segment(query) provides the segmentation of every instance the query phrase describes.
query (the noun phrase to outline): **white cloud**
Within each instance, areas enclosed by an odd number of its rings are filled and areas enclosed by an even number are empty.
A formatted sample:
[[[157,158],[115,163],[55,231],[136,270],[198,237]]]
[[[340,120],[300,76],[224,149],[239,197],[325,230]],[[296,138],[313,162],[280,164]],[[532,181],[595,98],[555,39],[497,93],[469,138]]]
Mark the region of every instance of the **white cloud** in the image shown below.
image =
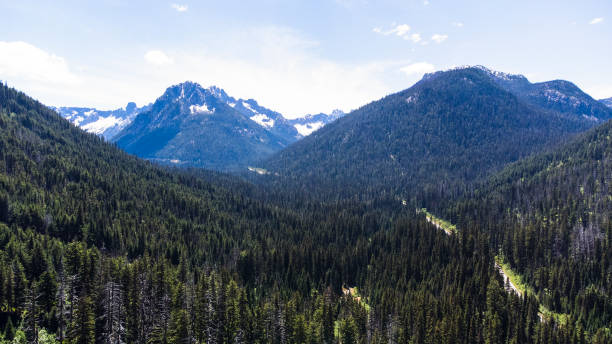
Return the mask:
[[[0,76],[4,78],[9,78],[13,80],[25,80],[58,84],[71,84],[79,82],[77,76],[71,72],[65,59],[43,50],[25,42],[8,42],[0,41]]]
[[[594,24],[598,24],[603,22],[604,20],[604,18],[602,17],[597,17],[599,18],[595,18],[590,21],[589,24],[593,25]]]
[[[253,98],[263,105],[280,112],[290,118],[310,113],[328,112],[336,108],[349,111],[397,90],[385,82],[385,77],[390,75],[408,61],[375,61],[360,63],[340,63],[320,56],[316,53],[318,44],[294,31],[284,28],[272,27],[241,32],[240,37],[232,47],[235,51],[228,54],[214,50],[176,52],[173,56],[175,63],[167,68],[154,70],[152,77],[156,78],[161,91],[169,85],[189,79],[204,85],[218,85],[234,97]],[[402,89],[409,85],[401,84]]]
[[[423,4],[426,6],[430,4],[430,1],[426,0],[424,0]]]
[[[40,53],[45,58],[32,59],[18,67],[19,60],[12,51],[6,50],[6,43],[0,44],[0,79],[49,105],[60,106],[90,106],[102,109],[120,108],[131,100],[141,105],[154,101],[171,85],[190,80],[197,82],[204,86],[217,85],[235,97],[256,99],[260,104],[280,112],[290,118],[310,113],[328,112],[337,108],[349,111],[377,99],[410,86],[403,71],[399,73],[399,68],[410,64],[409,60],[367,60],[359,62],[343,62],[323,56],[318,42],[300,32],[288,28],[271,26],[228,32],[218,41],[167,52],[155,50],[122,56],[119,64],[114,62],[100,65],[73,65],[68,63],[71,59],[53,55],[28,44],[30,50]],[[44,82],[31,79],[35,78],[49,80]],[[10,57],[14,60],[9,64],[5,61]],[[159,64],[164,64],[164,68],[156,68]]]
[[[417,62],[400,68],[400,70],[408,76],[419,75],[421,75],[435,71],[435,67],[431,64],[426,62]]]
[[[144,57],[147,62],[154,65],[160,66],[169,65],[173,63],[173,60],[162,51],[158,50],[152,50],[145,53]]]
[[[448,38],[448,35],[440,34],[434,34],[431,38],[434,42],[438,43],[438,44],[443,42],[444,41]]]
[[[182,5],[174,3],[172,3],[171,6],[174,9],[179,12],[186,12],[188,10],[188,6],[186,5]]]
[[[462,27],[465,25],[461,22],[452,22],[451,25],[457,27],[461,28]]]
[[[374,27],[373,32],[387,36],[390,35],[396,35],[400,37],[406,36],[411,29],[410,25],[404,24],[398,24],[389,30],[385,31],[383,31],[383,29],[379,27]]]
[[[7,58],[15,56],[13,52],[6,50],[6,43],[0,45],[0,79],[49,105],[62,106],[89,106],[105,109],[123,107],[128,101],[134,101],[138,104],[146,104],[153,101],[162,94],[167,87],[188,80],[197,82],[204,86],[216,85],[224,89],[234,97],[253,98],[262,104],[292,118],[309,113],[328,112],[337,108],[348,111],[391,93],[408,87],[405,78],[397,76],[397,69],[410,63],[405,60],[375,60],[351,63],[340,62],[321,56],[317,42],[294,30],[280,27],[264,27],[226,33],[222,41],[171,52],[170,56],[157,50],[148,51],[143,62],[142,56],[125,56],[120,64],[69,66],[65,59],[42,51],[43,59],[30,59],[17,68],[18,58],[7,64]],[[34,51],[40,53],[41,49],[28,45]],[[150,68],[165,63],[164,68]],[[30,79],[35,78],[49,80],[45,82]],[[230,40],[232,45],[222,44]]]
[[[409,40],[410,40],[415,43],[417,43],[422,40],[421,35],[417,33],[415,33],[408,36],[404,36],[404,39]]]
[[[409,25],[405,24],[402,24],[398,25],[394,28],[390,30],[387,34],[391,34],[391,33],[395,34],[400,37],[406,35],[410,30],[411,29]]]

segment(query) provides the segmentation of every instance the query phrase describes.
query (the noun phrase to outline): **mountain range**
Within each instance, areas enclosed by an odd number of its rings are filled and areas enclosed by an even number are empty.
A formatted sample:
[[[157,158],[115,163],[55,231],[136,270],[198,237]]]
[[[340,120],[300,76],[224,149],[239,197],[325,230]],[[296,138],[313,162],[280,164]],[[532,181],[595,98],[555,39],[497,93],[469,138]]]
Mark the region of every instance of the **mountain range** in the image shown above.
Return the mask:
[[[310,181],[308,190],[334,197],[369,194],[372,190],[386,190],[392,194],[415,195],[415,191],[429,193],[452,193],[463,185],[483,178],[507,164],[556,145],[572,136],[612,117],[612,110],[596,101],[569,82],[560,81],[532,84],[524,77],[497,72],[478,66],[426,74],[423,79],[410,88],[366,105],[274,155],[261,166],[271,174],[283,176],[282,184],[292,180],[300,184]]]
[[[186,82],[169,88],[156,102],[140,108],[134,103],[129,103],[125,108],[109,111],[78,107],[61,107],[53,109],[74,124],[89,132],[102,136],[108,141],[116,142],[127,151],[158,162],[188,166],[196,166],[222,170],[244,168],[249,164],[260,160],[290,144],[308,135],[345,114],[338,109],[329,114],[307,115],[299,118],[287,119],[281,114],[260,105],[253,99],[237,99],[228,95],[223,89],[213,86],[206,88],[192,82]],[[155,148],[149,145],[151,138],[157,142]],[[175,94],[180,87],[181,94],[174,97],[168,94]],[[194,114],[213,116],[195,117]],[[207,101],[214,105],[208,108]],[[144,114],[142,118],[136,120],[140,114]],[[170,106],[173,101],[176,106]]]
[[[141,113],[112,140],[128,152],[147,159],[169,164],[202,167],[219,170],[230,170],[243,169],[286,147],[302,137],[294,125],[280,114],[261,106],[253,99],[245,100],[233,98],[217,87],[204,88],[194,82],[186,82],[171,87],[159,98],[155,102],[149,110]],[[332,120],[334,116],[328,116],[327,120]]]
[[[601,102],[605,105],[609,107],[612,107],[612,97],[608,98],[599,100],[601,101],[599,102]]]
[[[200,170],[167,168],[125,153],[117,146],[74,126],[46,106],[11,88],[0,86],[0,341],[24,341],[93,343],[99,340],[132,343],[168,342],[309,343],[403,342],[516,343],[611,343],[612,318],[612,245],[611,205],[612,127],[606,112],[564,83],[548,83],[545,91],[520,93],[499,81],[506,78],[477,66],[430,74],[411,88],[367,105],[280,150],[262,166],[272,173],[253,174],[256,185],[231,175]],[[202,137],[201,127],[216,137],[233,138],[234,128],[247,128],[256,140],[238,142],[246,146],[261,139],[280,146],[284,138],[220,99],[217,91],[187,83],[173,86],[146,111],[141,112],[125,130],[132,128],[123,138],[150,158],[172,145],[218,144]],[[432,223],[433,213],[456,226],[448,235]],[[270,124],[272,113],[255,119]],[[341,196],[327,202],[333,192]]]
[[[129,102],[126,107],[113,110],[99,110],[94,108],[80,107],[51,107],[63,117],[84,130],[91,133],[102,136],[105,140],[109,141],[128,125],[132,122],[135,117],[141,112],[148,110],[151,106],[150,104],[139,108],[134,102]]]

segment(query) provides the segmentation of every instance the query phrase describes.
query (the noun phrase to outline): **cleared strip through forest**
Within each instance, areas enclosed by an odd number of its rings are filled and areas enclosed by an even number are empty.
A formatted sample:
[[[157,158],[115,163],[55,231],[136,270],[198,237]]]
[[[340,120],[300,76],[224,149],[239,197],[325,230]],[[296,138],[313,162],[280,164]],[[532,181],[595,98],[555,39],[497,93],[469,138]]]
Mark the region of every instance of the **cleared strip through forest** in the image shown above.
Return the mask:
[[[530,287],[520,282],[520,275],[511,270],[508,264],[504,264],[499,257],[495,257],[495,268],[502,277],[504,281],[504,287],[508,293],[512,292],[516,293],[519,297],[524,297],[528,292],[534,295],[536,295]],[[442,230],[449,236],[458,232],[456,225],[437,217],[429,212],[424,208],[420,209],[417,209],[417,213],[422,213],[426,215],[426,220],[440,230]],[[567,315],[556,313],[551,311],[545,306],[540,303],[540,308],[538,315],[540,321],[545,321],[545,319],[553,317],[558,321],[563,322]]]

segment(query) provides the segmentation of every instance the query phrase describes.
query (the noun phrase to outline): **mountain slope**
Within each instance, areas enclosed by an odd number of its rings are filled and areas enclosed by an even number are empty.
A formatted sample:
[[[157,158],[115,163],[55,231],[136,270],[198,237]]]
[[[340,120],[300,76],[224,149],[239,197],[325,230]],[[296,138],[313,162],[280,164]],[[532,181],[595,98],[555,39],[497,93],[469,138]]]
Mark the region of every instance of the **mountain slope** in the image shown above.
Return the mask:
[[[0,86],[0,294],[2,341],[36,342],[38,328],[46,342],[93,343],[97,341],[136,343],[168,342],[335,343],[365,342],[369,336],[373,343],[404,342],[425,342],[426,337],[443,338],[452,333],[457,342],[476,343],[495,336],[497,342],[567,342],[584,334],[580,326],[538,322],[536,300],[504,294],[503,282],[497,276],[485,236],[467,228],[465,241],[441,233],[419,216],[396,201],[380,202],[375,208],[351,201],[328,206],[313,201],[297,211],[265,204],[179,170],[166,169],[132,157],[94,135],[83,132],[45,106],[16,91]],[[343,286],[357,286],[351,289],[351,295],[343,294]],[[575,317],[594,314],[591,307]],[[496,323],[483,319],[505,319]],[[609,339],[604,333],[599,342]],[[227,183],[237,187],[238,180]]]
[[[214,89],[205,89],[196,83],[187,82],[169,88],[153,105],[151,109],[138,115],[133,122],[114,138],[116,143],[128,152],[144,158],[167,163],[195,166],[221,170],[225,170],[243,167],[267,156],[285,147],[291,142],[290,138],[278,136],[228,104],[217,96]]]
[[[581,317],[574,320],[593,333],[605,327],[612,328],[612,239],[612,182],[609,176],[612,169],[612,120],[581,135],[569,143],[549,153],[541,154],[511,165],[492,177],[475,191],[471,196],[455,204],[445,216],[459,220],[461,226],[467,226],[491,235],[492,247],[498,247],[500,255],[523,276],[526,283],[532,286],[539,297],[550,309],[561,314],[586,311],[593,313],[588,317]]]
[[[547,111],[527,103],[499,86],[486,72],[478,68],[466,68],[428,75],[411,88],[367,105],[325,127],[275,155],[262,166],[294,182],[278,181],[282,183],[310,184],[306,188],[315,188],[330,194],[350,196],[355,189],[368,193],[390,192],[413,196],[417,191],[430,188],[439,192],[451,190],[458,185],[479,179],[511,162],[563,140],[569,135],[589,128],[594,122],[582,117]]]
[[[114,136],[118,134],[121,130],[131,123],[134,118],[140,113],[149,109],[150,105],[139,108],[135,103],[130,102],[123,108],[108,111],[102,110],[98,110],[94,108],[72,107],[62,107],[54,108],[60,115],[86,131],[92,133],[102,136],[108,141],[112,140]]]
[[[605,105],[611,108],[612,108],[612,96],[611,98],[601,99],[600,102],[601,102]]]
[[[562,113],[592,120],[596,122],[600,122],[612,119],[612,110],[603,105],[581,90],[573,83],[563,80],[557,80],[535,83],[529,82],[527,78],[521,75],[515,75],[494,71],[482,66],[478,66],[474,67],[482,70],[486,73],[502,87],[527,102],[547,110],[553,110]]]
[[[291,143],[302,137],[295,128],[284,118],[282,114],[266,108],[260,105],[253,99],[243,100],[245,99],[236,99],[230,96],[223,90],[215,86],[208,88],[208,89],[216,98],[225,103],[280,138],[285,142]]]

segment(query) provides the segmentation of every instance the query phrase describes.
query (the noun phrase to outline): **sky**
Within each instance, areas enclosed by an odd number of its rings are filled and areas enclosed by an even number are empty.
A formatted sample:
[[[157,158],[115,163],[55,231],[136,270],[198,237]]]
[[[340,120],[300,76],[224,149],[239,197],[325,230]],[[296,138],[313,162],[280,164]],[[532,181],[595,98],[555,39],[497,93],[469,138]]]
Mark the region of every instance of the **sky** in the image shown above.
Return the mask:
[[[124,107],[130,100],[142,105],[155,101],[167,87],[188,80],[207,86],[217,85],[236,98],[255,99],[262,105],[282,113],[289,118],[339,109],[349,111],[387,95],[410,87],[426,73],[466,65],[483,65],[503,72],[523,74],[533,82],[557,79],[572,81],[596,99],[612,97],[612,1],[532,0],[443,1],[431,0],[326,0],[122,1],[118,0],[60,1],[0,0],[0,80],[52,106],[80,106],[112,109]]]

